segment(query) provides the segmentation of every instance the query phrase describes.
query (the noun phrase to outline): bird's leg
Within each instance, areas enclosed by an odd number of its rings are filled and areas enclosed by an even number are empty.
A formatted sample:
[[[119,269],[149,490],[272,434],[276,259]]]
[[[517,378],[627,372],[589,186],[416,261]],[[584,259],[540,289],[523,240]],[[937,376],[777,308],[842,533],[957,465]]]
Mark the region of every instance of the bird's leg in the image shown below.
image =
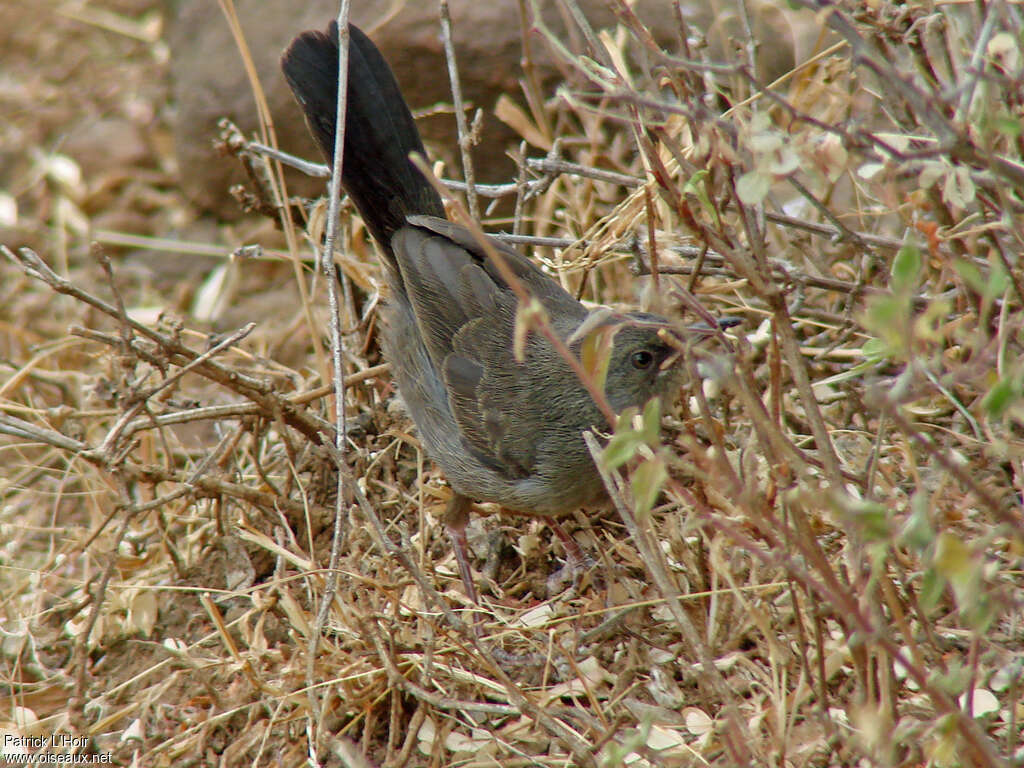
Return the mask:
[[[545,521],[562,542],[566,550],[568,561],[576,566],[585,563],[587,559],[576,541],[561,525],[555,518],[550,518]]]
[[[562,542],[566,550],[567,559],[563,567],[549,576],[546,584],[549,595],[557,594],[562,591],[568,583],[577,584],[585,571],[593,564],[593,560],[584,554],[575,540],[561,525],[556,519],[550,518],[545,521],[555,534]]]
[[[578,582],[583,573],[593,565],[594,561],[584,553],[575,540],[561,525],[555,517],[541,516],[546,523],[561,541],[566,551],[566,562],[564,566],[548,577],[546,586],[550,596],[563,591],[567,583],[574,583]],[[536,518],[537,516],[515,510],[504,508],[504,512]]]
[[[466,528],[472,503],[470,499],[459,494],[454,494],[450,501],[444,514],[444,521],[451,540],[461,576],[468,596],[474,605],[480,605],[469,562]]]

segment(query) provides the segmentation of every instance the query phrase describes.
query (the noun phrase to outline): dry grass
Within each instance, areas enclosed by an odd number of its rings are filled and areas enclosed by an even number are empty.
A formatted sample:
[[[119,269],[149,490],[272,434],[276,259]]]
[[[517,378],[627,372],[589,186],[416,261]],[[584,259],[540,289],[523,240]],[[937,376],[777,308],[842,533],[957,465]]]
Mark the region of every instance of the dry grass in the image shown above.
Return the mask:
[[[433,517],[448,493],[396,401],[378,351],[374,312],[380,270],[360,223],[344,213],[340,268],[349,282],[342,308],[347,379],[345,456],[335,452],[324,281],[301,266],[312,250],[299,231],[290,240],[301,292],[272,264],[238,261],[216,270],[192,306],[207,315],[239,280],[270,299],[256,327],[211,337],[202,321],[146,314],[155,292],[73,224],[139,202],[139,188],[77,192],[55,152],[36,183],[18,194],[21,242],[38,243],[42,261],[8,250],[0,290],[0,448],[4,461],[0,523],[0,731],[22,735],[76,734],[123,765],[307,765],[999,765],[1024,763],[1022,575],[1022,317],[1024,274],[1024,83],[1020,8],[1003,3],[843,6],[808,23],[823,25],[815,57],[770,86],[749,63],[743,39],[728,64],[714,64],[694,39],[667,55],[619,1],[621,27],[604,36],[582,28],[581,51],[562,51],[569,77],[558,99],[531,92],[532,111],[504,113],[531,144],[525,154],[579,164],[535,163],[521,176],[546,180],[498,227],[573,239],[572,247],[536,250],[585,300],[650,304],[667,312],[739,317],[740,329],[690,357],[690,384],[657,433],[634,420],[620,425],[605,464],[616,510],[576,516],[575,537],[598,561],[590,579],[549,596],[544,581],[564,553],[540,523],[498,515],[478,516],[471,531],[485,588],[482,638],[474,634],[444,531]]]

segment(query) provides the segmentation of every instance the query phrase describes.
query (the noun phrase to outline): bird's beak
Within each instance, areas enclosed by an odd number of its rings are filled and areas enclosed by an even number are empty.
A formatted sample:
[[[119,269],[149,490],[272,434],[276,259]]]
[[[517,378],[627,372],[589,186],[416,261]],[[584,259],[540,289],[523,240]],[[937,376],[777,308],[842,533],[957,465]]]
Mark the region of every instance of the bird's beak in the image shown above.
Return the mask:
[[[716,325],[711,325],[704,322],[694,324],[687,327],[686,332],[693,335],[704,336],[713,335],[719,331],[734,327],[742,323],[739,318],[732,317],[718,318]]]
[[[663,327],[659,332],[659,336],[675,351],[659,366],[663,370],[668,369],[677,363],[693,344],[701,342],[709,338],[717,336],[723,331],[741,324],[740,318],[727,317],[718,319],[714,325],[705,322],[695,323],[682,329]]]

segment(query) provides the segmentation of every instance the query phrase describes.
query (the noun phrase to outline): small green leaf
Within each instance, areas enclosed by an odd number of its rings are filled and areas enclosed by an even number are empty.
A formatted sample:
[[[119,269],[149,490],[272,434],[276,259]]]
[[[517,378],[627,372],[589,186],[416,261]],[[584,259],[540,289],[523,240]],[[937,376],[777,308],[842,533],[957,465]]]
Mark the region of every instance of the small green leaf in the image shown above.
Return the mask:
[[[736,182],[736,191],[739,198],[744,204],[753,205],[761,203],[770,191],[771,175],[755,169],[739,177]]]
[[[635,505],[635,510],[638,518],[644,518],[649,514],[655,503],[668,476],[664,460],[658,455],[638,465],[631,478],[631,483]]]
[[[754,134],[751,138],[749,144],[750,149],[756,154],[763,155],[773,153],[783,148],[785,143],[784,137],[780,133],[770,130],[762,130]]]
[[[945,670],[937,669],[928,675],[928,682],[953,697],[958,696],[965,691],[970,682],[972,672],[970,666],[964,663],[964,659],[951,654],[947,661]]]
[[[985,396],[982,401],[983,406],[992,418],[1000,418],[1014,401],[1018,400],[1020,396],[1018,389],[1008,378],[1002,378],[994,385]]]
[[[963,607],[977,600],[981,587],[981,566],[967,545],[959,538],[948,532],[943,532],[938,536],[934,560],[935,569],[952,585],[959,607]]]
[[[635,456],[640,446],[644,444],[642,433],[629,429],[614,434],[603,451],[601,457],[602,464],[609,470],[615,470],[632,460]]]
[[[615,337],[620,327],[606,324],[597,326],[585,334],[580,344],[580,362],[584,369],[593,380],[599,391],[604,391]]]
[[[927,493],[918,489],[912,496],[910,502],[911,513],[904,525],[900,535],[900,543],[919,553],[923,553],[935,540],[936,534],[930,518]]]
[[[990,263],[991,268],[988,282],[986,286],[985,297],[991,299],[995,299],[1001,296],[1005,292],[1009,285],[1009,276],[1002,261],[994,258]]]
[[[608,744],[607,756],[602,768],[619,768],[626,765],[626,759],[631,753],[640,751],[644,748],[651,729],[651,721],[646,718],[639,723],[638,728],[627,732],[623,738],[611,740]]]
[[[700,170],[695,173],[688,179],[684,185],[684,194],[691,194],[696,197],[699,201],[706,214],[714,220],[717,225],[719,221],[718,213],[713,204],[707,190],[707,180],[710,175],[708,171],[704,170]]]
[[[910,317],[910,310],[909,295],[877,295],[869,299],[863,319],[866,325],[871,331],[879,335],[886,344],[888,349],[887,357],[892,357],[898,352],[903,349],[907,341],[906,334],[900,331],[907,327]]]
[[[982,592],[972,601],[961,608],[960,615],[961,621],[976,632],[983,634],[987,632],[997,617],[996,608],[993,601],[989,595]]]
[[[777,177],[782,177],[787,176],[797,170],[800,166],[800,157],[790,146],[786,146],[779,149],[772,157],[767,166],[768,171]]]
[[[616,421],[614,428],[614,432],[625,432],[631,430],[634,418],[638,414],[639,410],[636,406],[629,406],[617,414]]]
[[[885,542],[891,539],[890,524],[887,507],[878,503],[862,502],[854,512],[856,522],[859,526],[866,541]]]
[[[1010,138],[1015,139],[1021,135],[1022,130],[1024,130],[1019,119],[1004,114],[997,117],[994,121],[994,125],[997,131]]]
[[[934,561],[936,566],[945,577],[952,580],[961,577],[972,569],[972,560],[969,549],[963,541],[949,532],[942,532],[938,539]]]
[[[709,176],[709,171],[705,170],[700,170],[691,175],[684,185],[684,192],[702,198],[706,197],[705,185],[706,181]]]
[[[891,273],[893,290],[900,293],[911,292],[916,286],[922,264],[921,249],[914,243],[907,243],[898,250],[892,264]]]
[[[644,406],[643,423],[644,438],[648,445],[655,446],[659,443],[661,420],[661,403],[660,398],[654,397]]]
[[[987,286],[987,282],[983,277],[980,269],[973,263],[963,259],[955,259],[953,262],[954,269],[967,284],[971,289],[980,294],[984,294]]]
[[[948,301],[941,299],[932,299],[927,304],[923,312],[914,319],[914,337],[924,340],[939,343],[943,342],[945,338],[942,327],[947,323],[952,310]]]
[[[890,351],[889,345],[883,340],[876,338],[870,338],[862,345],[861,352],[866,362],[874,363],[881,362],[888,359]]]
[[[923,610],[926,615],[931,614],[937,607],[944,591],[947,583],[935,567],[929,567],[923,572],[919,599]]]
[[[997,299],[1005,292],[1009,284],[1009,277],[1002,262],[996,258],[991,261],[987,279],[976,263],[962,259],[958,259],[953,262],[954,269],[967,284],[970,288],[990,300]]]
[[[976,189],[970,174],[970,169],[966,167],[957,165],[944,177],[943,190],[943,197],[949,203],[960,208],[964,208],[974,200],[976,195]]]

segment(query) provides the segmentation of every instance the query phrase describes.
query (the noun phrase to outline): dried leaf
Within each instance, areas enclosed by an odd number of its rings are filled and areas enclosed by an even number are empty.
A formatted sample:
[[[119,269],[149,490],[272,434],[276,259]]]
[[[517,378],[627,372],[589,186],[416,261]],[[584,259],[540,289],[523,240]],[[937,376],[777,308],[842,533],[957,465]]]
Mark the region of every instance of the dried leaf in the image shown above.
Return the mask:
[[[504,92],[499,98],[495,106],[494,113],[496,117],[514,130],[527,142],[545,151],[551,151],[552,143],[533,122],[527,113]]]

